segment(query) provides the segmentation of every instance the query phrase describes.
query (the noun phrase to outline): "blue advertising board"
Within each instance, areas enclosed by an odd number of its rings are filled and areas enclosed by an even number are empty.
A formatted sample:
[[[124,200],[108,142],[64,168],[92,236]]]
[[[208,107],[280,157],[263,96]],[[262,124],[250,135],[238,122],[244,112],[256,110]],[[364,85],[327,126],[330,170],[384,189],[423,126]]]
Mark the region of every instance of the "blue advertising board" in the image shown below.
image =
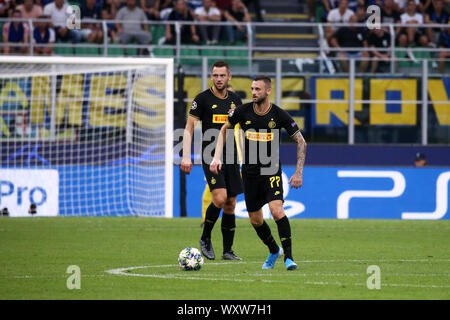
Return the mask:
[[[450,169],[440,168],[397,168],[341,167],[304,167],[303,187],[299,189],[290,189],[286,183],[295,171],[295,166],[283,166],[284,207],[286,214],[291,218],[360,219],[450,219],[448,206],[449,200],[448,186],[450,179]],[[194,166],[190,174],[186,176],[186,204],[188,217],[201,217],[202,195],[206,184],[201,166]],[[247,217],[247,213],[243,195],[239,195],[237,199],[236,213],[237,217]],[[179,194],[177,190],[174,194],[174,216],[180,216],[179,200]],[[174,167],[174,190],[178,189],[179,173],[178,167]],[[267,207],[263,209],[265,218],[271,217]]]

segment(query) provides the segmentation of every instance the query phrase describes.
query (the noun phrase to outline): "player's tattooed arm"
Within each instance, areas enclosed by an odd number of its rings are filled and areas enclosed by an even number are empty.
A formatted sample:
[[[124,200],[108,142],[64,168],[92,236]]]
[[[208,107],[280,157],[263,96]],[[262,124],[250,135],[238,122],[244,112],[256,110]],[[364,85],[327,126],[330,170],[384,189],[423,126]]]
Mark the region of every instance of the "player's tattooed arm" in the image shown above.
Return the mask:
[[[302,186],[303,178],[303,169],[306,156],[306,147],[307,145],[305,140],[300,131],[298,131],[293,137],[297,144],[297,157],[296,170],[294,174],[289,181],[290,184],[292,181],[291,187],[297,188]]]

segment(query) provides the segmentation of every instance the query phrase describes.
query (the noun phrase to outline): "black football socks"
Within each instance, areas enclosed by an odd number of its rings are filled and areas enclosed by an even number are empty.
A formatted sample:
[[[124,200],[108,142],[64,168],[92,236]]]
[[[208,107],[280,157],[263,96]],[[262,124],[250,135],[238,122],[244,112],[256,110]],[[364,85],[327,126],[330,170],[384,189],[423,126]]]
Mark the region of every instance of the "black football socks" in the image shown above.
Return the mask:
[[[235,219],[235,215],[233,214],[228,214],[224,212],[222,216],[221,227],[223,238],[223,252],[229,252],[233,249],[232,248],[234,237],[236,226]]]
[[[285,261],[288,257],[289,258],[293,261],[292,254],[291,232],[289,220],[287,216],[285,216],[277,221],[276,220],[279,235],[284,252],[284,259]]]
[[[270,228],[266,222],[264,220],[262,225],[258,227],[254,226],[254,228],[258,236],[269,249],[270,253],[274,254],[278,253],[279,249],[279,247],[276,242],[271,233],[271,232]]]
[[[206,210],[205,219],[201,240],[210,239],[211,239],[211,232],[216,222],[219,217],[221,210],[221,208],[217,208],[212,201]]]

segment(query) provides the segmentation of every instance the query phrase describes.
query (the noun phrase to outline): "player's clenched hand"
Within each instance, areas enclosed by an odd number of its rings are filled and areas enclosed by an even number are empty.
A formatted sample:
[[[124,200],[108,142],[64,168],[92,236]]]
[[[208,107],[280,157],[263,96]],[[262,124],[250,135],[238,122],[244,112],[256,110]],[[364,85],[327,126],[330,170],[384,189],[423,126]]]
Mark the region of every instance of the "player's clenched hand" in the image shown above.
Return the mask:
[[[290,185],[291,183],[291,188],[295,188],[297,189],[301,187],[303,181],[302,174],[300,174],[296,172],[290,179],[289,182]]]
[[[217,175],[219,170],[221,170],[222,166],[222,164],[220,160],[213,159],[210,165],[210,171],[213,173]]]
[[[190,172],[192,168],[192,162],[190,158],[187,159],[183,158],[180,165],[181,170],[187,174],[190,174]]]

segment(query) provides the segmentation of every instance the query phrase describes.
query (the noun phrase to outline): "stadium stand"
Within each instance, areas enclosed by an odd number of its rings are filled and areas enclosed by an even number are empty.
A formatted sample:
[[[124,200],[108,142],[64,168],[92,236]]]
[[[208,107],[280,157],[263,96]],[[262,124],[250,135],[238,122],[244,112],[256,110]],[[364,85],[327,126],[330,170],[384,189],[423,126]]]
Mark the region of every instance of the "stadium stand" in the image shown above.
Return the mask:
[[[197,39],[181,36],[181,41],[174,37],[167,39],[166,24],[172,24],[172,34],[176,32],[175,24],[181,30],[187,30],[189,21],[179,24],[175,22],[180,20],[170,1],[160,2],[159,12],[154,11],[155,1],[136,1],[138,7],[147,6],[146,14],[152,41],[122,40],[119,42],[117,13],[126,6],[124,1],[108,0],[81,0],[67,2],[67,6],[79,6],[82,19],[81,30],[69,29],[65,37],[57,30],[53,53],[57,55],[94,56],[98,55],[111,56],[134,56],[175,57],[176,61],[198,70],[202,63],[202,56],[211,59],[228,58],[231,65],[244,68],[256,63],[261,72],[273,69],[275,59],[279,58],[283,59],[283,70],[307,72],[346,72],[348,68],[342,68],[338,60],[340,49],[332,46],[329,41],[332,35],[329,30],[337,30],[339,26],[326,25],[329,11],[338,11],[339,1],[287,0],[272,1],[266,0],[242,1],[251,18],[251,24],[241,23],[240,31],[247,35],[242,39],[238,39],[243,34],[235,33],[238,38],[230,37],[230,30],[237,30],[233,19],[223,13],[231,8],[233,1],[217,1],[217,6],[222,13],[221,22],[214,23],[222,26],[218,43],[202,40],[199,22],[195,22]],[[435,59],[449,57],[443,50],[447,47],[438,44],[441,34],[448,28],[449,6],[448,1],[436,0],[426,9],[421,5],[417,5],[414,14],[405,2],[405,12],[398,11],[398,5],[392,0],[386,0],[381,8],[381,23],[400,23],[386,28],[394,43],[384,47],[392,50],[389,65],[390,72],[418,70],[423,59]],[[15,1],[10,1],[7,8],[2,8],[0,24],[1,28],[11,19],[15,5]],[[355,8],[359,23],[363,24],[365,7],[356,8],[355,1],[342,0],[348,3],[348,10]],[[30,0],[26,0],[27,6],[36,12],[52,5],[54,1],[41,1],[41,6]],[[429,62],[433,70],[444,72],[449,63],[442,62]],[[194,8],[202,5],[202,1],[189,1],[192,19],[195,19]],[[34,42],[24,45],[24,54],[40,54],[33,50]],[[23,21],[32,30],[37,27],[37,20],[29,19]],[[425,22],[425,26],[415,26],[408,24],[411,19]],[[6,47],[3,34],[1,52]],[[30,10],[25,18],[34,18]],[[76,11],[69,19],[78,19]],[[18,5],[20,11],[26,11],[23,5]],[[59,17],[52,17],[55,24]],[[423,39],[424,33],[428,38],[428,42]],[[403,34],[408,37],[405,45]],[[341,21],[338,14],[337,24]],[[63,25],[58,21],[60,30]],[[435,27],[438,22],[442,27]],[[377,73],[382,69],[376,67]],[[239,13],[235,16],[239,19]],[[159,16],[160,20],[154,20]]]

